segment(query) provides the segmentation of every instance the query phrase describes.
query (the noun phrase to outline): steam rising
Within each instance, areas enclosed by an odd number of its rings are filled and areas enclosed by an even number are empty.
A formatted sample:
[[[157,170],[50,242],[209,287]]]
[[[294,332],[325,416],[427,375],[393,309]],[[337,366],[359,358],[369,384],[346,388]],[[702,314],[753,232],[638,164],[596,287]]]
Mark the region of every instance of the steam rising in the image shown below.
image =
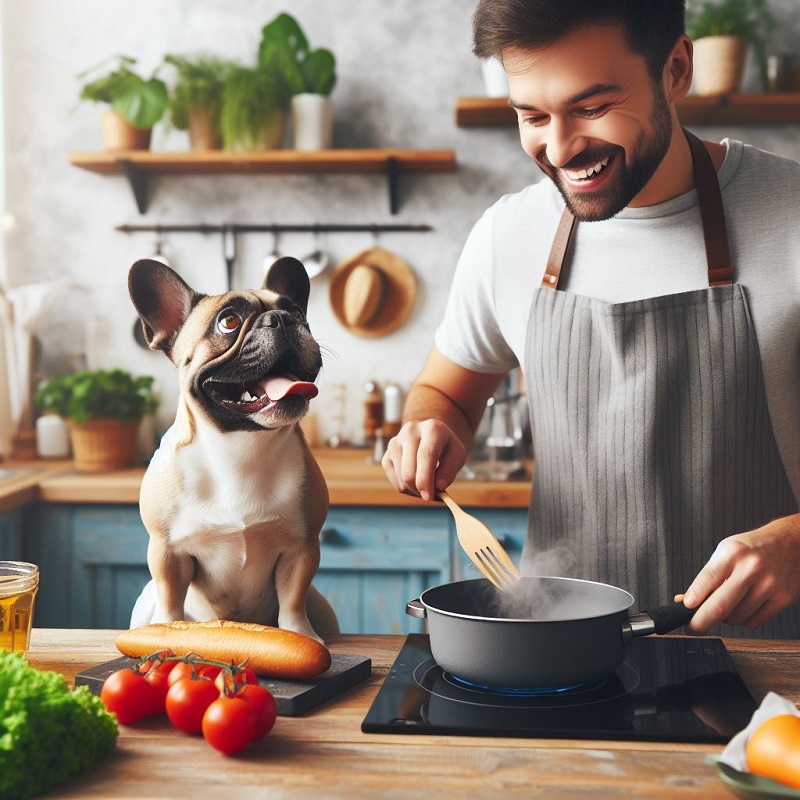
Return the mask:
[[[566,587],[556,582],[541,582],[534,580],[524,580],[512,591],[493,591],[488,603],[491,615],[501,618],[511,619],[554,620],[567,618],[578,615],[572,613],[575,609],[574,602],[566,597],[570,593]],[[577,560],[574,554],[564,546],[544,551],[538,552],[527,558],[523,567],[525,576],[558,577],[575,575]]]

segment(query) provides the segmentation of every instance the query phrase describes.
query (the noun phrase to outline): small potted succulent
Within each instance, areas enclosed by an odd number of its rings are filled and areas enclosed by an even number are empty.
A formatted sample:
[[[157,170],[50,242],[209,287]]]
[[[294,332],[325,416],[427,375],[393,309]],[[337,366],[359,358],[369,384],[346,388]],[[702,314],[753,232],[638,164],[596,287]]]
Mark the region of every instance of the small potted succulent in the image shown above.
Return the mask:
[[[230,62],[214,56],[203,56],[191,57],[167,54],[164,58],[165,63],[176,69],[176,80],[170,88],[167,108],[170,123],[175,129],[188,131],[191,150],[219,149],[221,145],[220,118],[223,92],[227,77],[232,67]]]
[[[35,399],[39,411],[57,414],[66,420],[69,428],[75,467],[80,471],[93,472],[114,470],[130,466],[136,461],[139,426],[144,415],[153,413],[157,406],[157,399],[152,388],[154,379],[148,376],[133,377],[129,372],[121,369],[91,371],[86,370],[66,375],[55,376],[41,384],[36,390]]]
[[[768,0],[697,0],[688,5],[686,13],[686,30],[694,44],[694,89],[696,94],[705,96],[729,94],[739,91],[743,77],[748,45],[752,46],[762,75],[764,71],[764,36],[775,22],[768,6]]]
[[[262,29],[262,37],[259,48],[259,64],[278,76],[284,93],[291,99],[294,148],[298,150],[317,150],[329,148],[332,142],[333,112],[330,96],[336,82],[335,58],[331,51],[323,48],[311,50],[307,38],[297,21],[288,13],[280,13]]]
[[[168,95],[166,84],[154,75],[145,79],[132,69],[137,60],[125,55],[117,55],[79,74],[78,79],[84,82],[79,95],[80,99],[110,105],[101,118],[101,129],[105,150],[149,149],[153,125],[161,119],[166,108]]]

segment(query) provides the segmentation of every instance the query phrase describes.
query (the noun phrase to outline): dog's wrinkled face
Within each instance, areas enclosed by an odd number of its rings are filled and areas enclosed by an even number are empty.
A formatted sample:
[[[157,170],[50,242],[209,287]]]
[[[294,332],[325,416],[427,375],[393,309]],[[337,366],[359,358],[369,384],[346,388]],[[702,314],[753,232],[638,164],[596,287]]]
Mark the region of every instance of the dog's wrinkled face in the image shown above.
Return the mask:
[[[147,260],[137,261],[130,269],[129,288],[132,300],[141,318],[146,339],[151,349],[162,349],[178,367],[182,392],[187,402],[195,404],[196,411],[211,419],[221,430],[249,430],[282,427],[297,421],[307,412],[309,400],[317,394],[315,380],[322,365],[320,351],[305,318],[310,287],[305,268],[297,259],[281,258],[270,268],[261,289],[213,296],[199,294],[190,288],[174,271],[157,261]]]

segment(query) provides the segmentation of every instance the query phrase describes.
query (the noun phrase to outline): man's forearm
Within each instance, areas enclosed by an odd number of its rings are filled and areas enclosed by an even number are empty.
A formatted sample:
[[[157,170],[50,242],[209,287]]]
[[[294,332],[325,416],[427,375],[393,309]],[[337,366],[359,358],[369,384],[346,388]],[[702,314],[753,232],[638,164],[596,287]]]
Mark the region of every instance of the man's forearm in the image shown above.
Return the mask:
[[[442,391],[427,384],[416,383],[409,392],[404,407],[403,422],[433,419],[439,420],[449,427],[461,441],[468,452],[471,447],[475,431],[481,417],[471,422],[465,411]]]

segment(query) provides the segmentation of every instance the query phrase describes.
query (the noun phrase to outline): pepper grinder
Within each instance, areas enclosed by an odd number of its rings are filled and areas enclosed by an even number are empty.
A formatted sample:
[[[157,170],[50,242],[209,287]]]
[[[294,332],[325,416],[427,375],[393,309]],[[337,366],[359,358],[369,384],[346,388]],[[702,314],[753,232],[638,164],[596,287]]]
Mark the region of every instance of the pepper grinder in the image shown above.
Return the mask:
[[[365,443],[371,444],[375,441],[376,431],[380,429],[383,423],[383,397],[379,385],[374,381],[368,381],[364,387],[365,394],[364,401],[364,424],[363,431]]]

